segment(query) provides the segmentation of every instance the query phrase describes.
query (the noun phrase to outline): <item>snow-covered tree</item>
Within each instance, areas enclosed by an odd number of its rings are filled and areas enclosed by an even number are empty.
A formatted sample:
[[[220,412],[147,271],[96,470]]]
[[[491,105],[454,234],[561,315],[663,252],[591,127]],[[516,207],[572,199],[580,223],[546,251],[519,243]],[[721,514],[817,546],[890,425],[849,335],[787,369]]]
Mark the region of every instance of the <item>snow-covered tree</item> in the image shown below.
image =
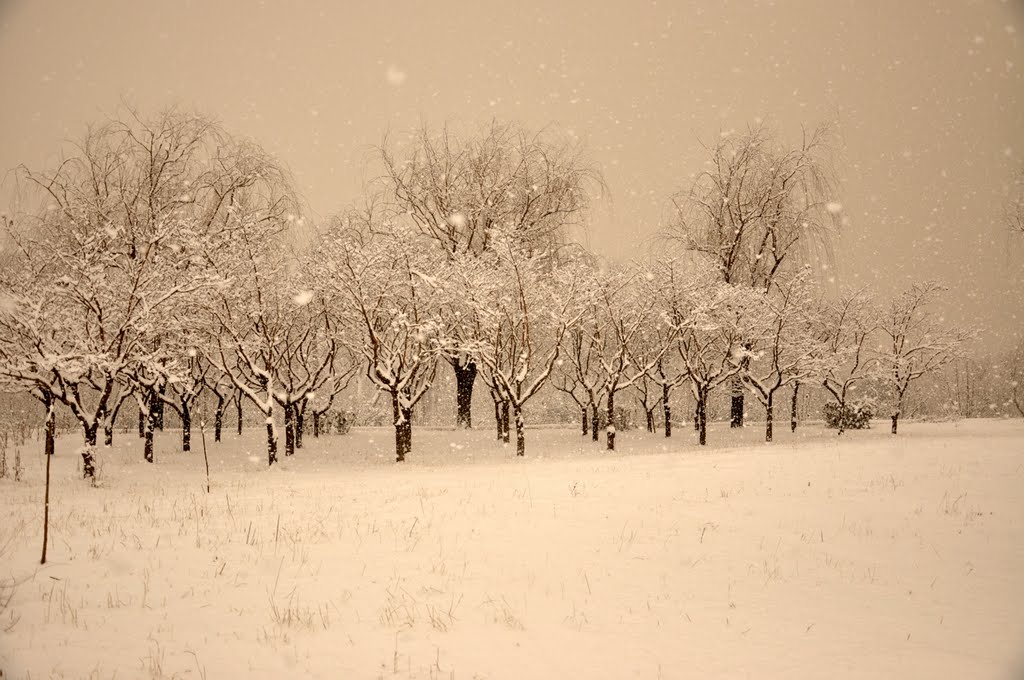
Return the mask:
[[[146,351],[163,313],[176,299],[199,290],[210,283],[201,260],[210,247],[206,222],[213,210],[211,159],[227,140],[207,119],[173,111],[147,119],[134,114],[91,128],[56,169],[46,172],[23,171],[27,182],[41,198],[39,211],[28,215],[17,238],[19,266],[32,275],[6,279],[4,297],[10,300],[2,323],[17,352],[6,360],[7,370],[28,378],[71,409],[84,431],[83,472],[87,478],[94,474],[93,452],[99,427],[111,412],[118,385],[130,363]]]
[[[581,325],[582,331],[590,336],[583,340],[587,345],[593,373],[597,378],[594,391],[603,395],[607,415],[606,444],[608,450],[614,450],[616,434],[615,421],[615,396],[621,390],[631,387],[644,376],[650,373],[668,349],[674,333],[668,318],[657,309],[657,301],[647,285],[654,275],[638,265],[625,268],[608,268],[604,271],[594,272],[585,285],[589,289]],[[646,335],[647,346],[644,352],[638,351],[640,340]],[[659,327],[667,331],[667,335],[654,332]],[[652,343],[660,338],[665,342],[659,346]]]
[[[581,279],[576,266],[555,267],[546,253],[533,253],[510,234],[491,234],[490,249],[479,258],[484,266],[470,281],[464,292],[473,303],[473,326],[481,340],[463,347],[483,366],[502,402],[509,404],[515,424],[517,456],[525,456],[525,422],[523,407],[548,381],[559,357],[563,338],[582,316],[578,301]]]
[[[412,409],[431,386],[436,373],[437,360],[446,345],[447,329],[443,327],[438,310],[446,301],[445,285],[435,277],[445,261],[445,255],[435,243],[405,228],[382,223],[373,235],[351,229],[325,235],[321,251],[317,255],[321,265],[318,284],[332,307],[349,309],[359,330],[358,349],[366,363],[366,376],[376,388],[390,396],[395,434],[397,462],[403,462],[412,449]]]
[[[832,359],[824,364],[820,383],[836,402],[841,414],[850,409],[851,393],[855,392],[861,384],[876,377],[877,365],[872,349],[871,336],[877,331],[879,313],[870,294],[864,289],[841,292],[835,299],[821,301],[816,305],[815,324],[817,337],[825,344]],[[846,419],[840,417],[838,433],[843,434]]]
[[[813,324],[812,297],[806,272],[787,279],[777,279],[771,291],[758,298],[751,296],[752,309],[745,310],[744,315],[754,323],[747,323],[756,330],[747,339],[748,346],[752,347],[752,359],[740,376],[750,391],[765,408],[766,416],[765,440],[771,442],[773,438],[774,406],[776,393],[785,386],[798,384],[802,381],[819,380],[829,362],[828,346],[817,337]]]
[[[915,284],[892,300],[881,316],[880,329],[884,339],[882,344],[876,351],[876,357],[890,392],[891,408],[891,433],[896,434],[907,391],[914,381],[940,368],[958,357],[965,342],[975,334],[951,325],[929,307],[940,298],[945,289],[935,281],[921,284]]]
[[[446,126],[436,133],[424,126],[412,133],[402,147],[385,142],[380,149],[384,183],[384,201],[392,210],[394,218],[407,219],[418,233],[437,242],[449,256],[479,255],[488,249],[493,232],[501,231],[529,249],[542,249],[565,239],[570,228],[579,224],[589,202],[589,190],[602,184],[600,176],[583,158],[579,148],[548,132],[533,133],[513,124],[493,121],[474,135],[460,136]],[[472,395],[477,367],[469,355],[456,352],[443,355],[453,368],[456,378],[457,426],[470,428]],[[478,340],[457,324],[450,329],[463,343]]]
[[[715,388],[741,374],[748,350],[749,338],[757,338],[758,324],[749,312],[751,308],[761,304],[761,293],[745,286],[736,286],[719,281],[713,272],[700,272],[697,279],[698,283],[691,294],[677,300],[670,319],[678,332],[676,351],[685,369],[696,405],[696,424],[700,445],[706,445],[707,411],[710,395]]]
[[[691,187],[673,197],[676,213],[668,234],[713,264],[723,282],[768,291],[778,274],[827,253],[842,208],[835,198],[837,185],[831,162],[832,132],[826,125],[804,134],[799,146],[786,146],[768,125],[759,124],[741,133],[725,133],[707,149],[710,157],[704,170],[696,177]],[[733,382],[732,426],[743,425],[743,386],[738,379]]]

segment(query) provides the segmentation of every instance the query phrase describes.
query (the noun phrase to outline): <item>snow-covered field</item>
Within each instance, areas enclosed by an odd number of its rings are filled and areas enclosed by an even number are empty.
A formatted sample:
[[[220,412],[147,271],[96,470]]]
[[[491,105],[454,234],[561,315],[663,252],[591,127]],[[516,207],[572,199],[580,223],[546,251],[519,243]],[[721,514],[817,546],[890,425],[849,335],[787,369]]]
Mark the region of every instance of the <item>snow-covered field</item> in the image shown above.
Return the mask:
[[[530,430],[525,461],[491,442],[491,433],[416,429],[413,455],[403,467],[392,463],[390,431],[369,429],[315,440],[276,469],[266,470],[259,430],[210,446],[212,493],[206,495],[198,431],[193,455],[177,455],[175,433],[160,435],[155,466],[142,463],[139,440],[125,434],[101,459],[100,488],[90,488],[76,473],[77,435],[61,439],[55,458],[50,562],[39,567],[42,455],[26,460],[25,482],[0,481],[0,581],[15,580],[13,595],[0,614],[0,677],[7,678],[660,678],[1015,678],[1024,671],[1024,421],[965,421],[957,423],[905,424],[895,439],[882,429],[836,437],[812,425],[764,447],[756,423],[739,434],[717,427],[709,434],[713,447],[699,451],[686,429],[669,441],[644,433],[619,433],[620,451],[610,454],[569,430]]]

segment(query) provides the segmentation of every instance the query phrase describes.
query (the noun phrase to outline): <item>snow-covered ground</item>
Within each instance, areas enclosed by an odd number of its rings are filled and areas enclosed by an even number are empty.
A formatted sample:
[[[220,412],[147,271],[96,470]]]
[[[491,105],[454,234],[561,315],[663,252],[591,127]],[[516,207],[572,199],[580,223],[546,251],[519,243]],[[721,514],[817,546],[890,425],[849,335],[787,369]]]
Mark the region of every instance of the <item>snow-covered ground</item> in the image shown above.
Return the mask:
[[[713,448],[699,450],[686,429],[670,440],[644,433],[620,432],[620,450],[611,454],[570,430],[530,429],[525,461],[490,441],[491,433],[416,429],[409,463],[392,464],[392,433],[370,429],[313,440],[293,458],[267,471],[258,429],[210,447],[213,492],[206,495],[198,431],[193,455],[177,454],[174,433],[159,436],[156,465],[142,463],[140,441],[126,434],[102,457],[99,489],[77,479],[74,435],[61,439],[55,459],[50,562],[39,567],[42,455],[26,460],[25,482],[0,482],[0,580],[15,579],[14,595],[0,615],[0,676],[7,678],[283,678],[1014,678],[1024,672],[1024,421],[990,421],[902,425],[898,438],[881,429],[837,437],[812,424],[763,446],[756,423],[739,434],[718,426],[709,434]]]

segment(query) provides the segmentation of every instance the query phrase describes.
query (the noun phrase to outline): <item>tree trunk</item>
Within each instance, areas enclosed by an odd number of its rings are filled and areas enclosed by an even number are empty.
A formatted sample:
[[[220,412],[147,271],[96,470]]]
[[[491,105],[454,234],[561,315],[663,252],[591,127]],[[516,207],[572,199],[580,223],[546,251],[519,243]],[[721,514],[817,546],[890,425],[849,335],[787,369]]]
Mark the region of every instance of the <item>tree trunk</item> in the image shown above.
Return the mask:
[[[774,393],[770,392],[767,397],[766,412],[766,419],[765,442],[772,442],[773,438],[773,405]]]
[[[732,391],[730,415],[730,428],[743,427],[744,407],[744,396],[742,388],[742,381],[738,376],[732,380]]]
[[[272,421],[272,414],[267,416],[266,429],[267,433],[268,463],[268,467],[271,466],[277,462],[277,439],[275,435],[273,422]],[[239,421],[241,424],[241,419]]]
[[[113,434],[114,424],[111,418],[104,422],[104,443],[105,447],[111,447],[113,443]]]
[[[582,405],[581,410],[582,436],[587,436],[589,428],[587,407]]]
[[[591,403],[591,438],[593,442],[599,442],[599,406],[595,403]]]
[[[145,425],[146,415],[140,406],[138,417],[138,437],[143,439],[145,432]]]
[[[696,409],[697,413],[697,419],[699,438],[699,444],[705,447],[707,438],[706,434],[707,426],[707,390],[699,392]]]
[[[313,434],[314,438],[319,438],[320,434],[320,413],[314,409],[313,414]]]
[[[55,407],[52,396],[47,395],[44,399],[44,406],[46,407],[45,434],[44,454],[48,456],[54,455],[55,449]]]
[[[899,414],[893,414],[891,417],[891,433],[895,436],[897,433]]]
[[[295,409],[293,404],[285,404],[284,409],[285,433],[285,457],[293,456],[295,449]]]
[[[517,457],[525,457],[525,425],[521,406],[513,406],[516,432],[516,453]]]
[[[91,426],[84,426],[84,439],[85,445],[82,451],[83,467],[83,478],[95,480],[95,472],[94,451],[97,441],[97,436],[98,422],[94,422]]]
[[[157,415],[153,410],[155,403],[155,399],[151,397],[149,403],[149,407],[146,419],[144,434],[144,460],[149,463],[154,463],[154,432],[156,424]]]
[[[695,403],[693,415],[694,429],[695,433],[700,431],[700,401],[699,396]]]
[[[501,406],[501,402],[494,400],[495,421],[496,429],[496,437],[497,441],[502,441],[502,429]]]
[[[215,412],[215,429],[214,436],[215,442],[220,442],[222,430],[225,399],[223,395],[218,394],[217,397],[218,400]]]
[[[798,413],[798,395],[800,384],[799,380],[794,383],[791,405],[791,432],[796,432],[798,421],[797,417]]]
[[[403,446],[402,461],[412,450],[412,409],[402,409],[403,423]]]
[[[669,401],[669,397],[670,389],[668,384],[663,384],[663,392],[662,399],[664,423],[664,433],[666,438],[671,438],[671,409]]]
[[[409,420],[412,412],[408,409],[401,408],[399,395],[396,391],[392,393],[393,419],[395,430],[396,462],[404,462],[406,456],[411,450],[411,424]]]
[[[456,381],[456,402],[457,406],[456,419],[456,428],[472,428],[471,412],[473,388],[477,372],[477,365],[471,361],[462,366],[460,361],[456,360],[451,363],[455,373]]]
[[[241,392],[238,391],[235,398],[237,414],[237,435],[242,435],[243,429],[243,419],[242,396]],[[272,463],[276,460],[276,454],[274,458],[271,462]]]
[[[160,386],[159,395],[155,395],[151,400],[151,405],[150,407],[151,415],[154,419],[154,426],[162,432],[165,424],[165,410],[163,398],[166,394],[166,382]]]
[[[654,410],[652,409],[646,411],[646,420],[647,430],[649,433],[653,433],[656,431],[654,421]]]
[[[616,431],[614,423],[614,390],[610,390],[607,399],[607,417],[606,440],[606,449],[610,451],[614,450],[615,446],[615,439]]]
[[[510,442],[510,405],[508,401],[502,401],[501,410],[502,442],[506,444]]]
[[[44,498],[43,541],[40,565],[46,563],[48,541],[48,525],[51,471],[51,462],[54,451],[55,425],[55,416],[52,396],[48,393],[44,393],[44,405],[46,409],[45,424],[45,431],[44,454],[46,458],[45,485]]]
[[[181,406],[182,436],[182,453],[189,453],[191,449],[191,414],[190,409],[187,403],[182,402]]]
[[[297,408],[295,412],[295,449],[301,449],[303,445],[304,413],[307,403],[304,399],[301,408]]]

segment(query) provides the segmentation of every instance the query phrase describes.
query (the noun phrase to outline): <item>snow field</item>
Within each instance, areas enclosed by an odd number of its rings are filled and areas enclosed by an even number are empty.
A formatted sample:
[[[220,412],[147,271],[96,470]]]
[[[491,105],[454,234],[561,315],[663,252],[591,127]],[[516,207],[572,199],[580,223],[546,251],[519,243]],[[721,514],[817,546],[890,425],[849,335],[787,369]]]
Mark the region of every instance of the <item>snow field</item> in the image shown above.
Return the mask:
[[[895,438],[879,430],[835,436],[811,425],[768,446],[753,443],[761,433],[755,423],[741,433],[713,429],[711,442],[739,447],[699,450],[685,427],[670,441],[647,433],[621,432],[613,455],[570,430],[529,429],[526,460],[490,441],[491,433],[416,429],[409,463],[394,465],[390,429],[360,429],[344,437],[309,438],[297,456],[267,470],[258,428],[210,447],[213,492],[205,495],[201,444],[188,456],[175,453],[175,432],[158,437],[156,465],[142,463],[140,441],[123,433],[101,457],[99,489],[76,478],[77,434],[62,438],[55,457],[49,564],[39,567],[42,456],[27,456],[25,482],[0,481],[0,582],[16,584],[0,617],[0,667],[4,677],[279,678],[686,678],[690,677],[1009,678],[1022,667],[1024,580],[1024,422],[966,421],[937,424],[911,423]]]

